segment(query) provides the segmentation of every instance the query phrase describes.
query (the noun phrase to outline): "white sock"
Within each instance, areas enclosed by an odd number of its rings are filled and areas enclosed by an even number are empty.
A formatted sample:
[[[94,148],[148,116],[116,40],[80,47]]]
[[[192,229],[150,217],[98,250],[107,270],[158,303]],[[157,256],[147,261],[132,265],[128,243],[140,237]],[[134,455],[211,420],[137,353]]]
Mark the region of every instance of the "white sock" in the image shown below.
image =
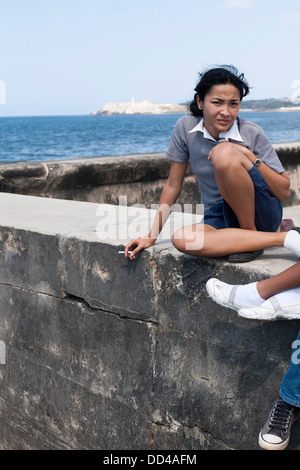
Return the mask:
[[[299,303],[300,306],[300,287],[296,287],[298,288],[291,289],[280,293],[274,296],[277,299],[281,306],[287,305],[290,304],[295,304]]]
[[[284,241],[284,247],[290,250],[295,253],[299,258],[300,256],[300,235],[297,231],[293,230],[290,230],[287,234]]]
[[[236,291],[235,298],[235,300],[248,304],[252,306],[258,306],[262,304],[265,300],[262,298],[260,296],[257,289],[257,282],[252,283],[243,285],[239,285]],[[233,286],[232,285],[228,285],[227,290],[228,296]]]

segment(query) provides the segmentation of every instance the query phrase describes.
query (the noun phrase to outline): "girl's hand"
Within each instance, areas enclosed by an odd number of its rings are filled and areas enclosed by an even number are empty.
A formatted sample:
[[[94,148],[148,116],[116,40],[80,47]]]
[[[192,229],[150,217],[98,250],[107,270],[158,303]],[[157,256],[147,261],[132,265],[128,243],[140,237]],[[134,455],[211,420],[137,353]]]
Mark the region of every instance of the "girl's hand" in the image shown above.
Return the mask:
[[[156,240],[152,239],[147,236],[148,237],[140,237],[132,240],[126,245],[125,250],[125,257],[129,257],[132,260],[136,258],[136,254],[144,249],[154,245],[154,244]],[[131,251],[131,253],[128,252]]]
[[[210,152],[208,156],[208,160],[211,160],[212,155],[214,148],[210,151]]]

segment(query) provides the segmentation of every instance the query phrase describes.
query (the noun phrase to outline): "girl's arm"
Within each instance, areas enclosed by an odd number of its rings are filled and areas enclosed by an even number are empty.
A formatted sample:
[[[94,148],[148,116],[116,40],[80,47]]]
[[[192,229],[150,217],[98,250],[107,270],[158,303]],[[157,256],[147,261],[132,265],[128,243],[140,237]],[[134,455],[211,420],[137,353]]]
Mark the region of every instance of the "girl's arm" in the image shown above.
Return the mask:
[[[151,229],[148,235],[144,237],[140,237],[132,240],[125,246],[125,257],[130,257],[130,259],[135,259],[135,255],[140,251],[154,244],[170,214],[170,208],[176,201],[181,192],[184,177],[186,171],[187,163],[172,162],[168,179],[163,189],[159,203],[159,206]],[[132,251],[131,254],[127,252]]]
[[[282,202],[289,198],[290,192],[290,181],[288,176],[286,172],[278,173],[267,165],[262,161],[261,165],[258,168],[268,187],[272,195],[278,198]],[[242,150],[246,157],[252,162],[257,158],[253,152],[249,149],[239,144],[236,144],[240,150]]]

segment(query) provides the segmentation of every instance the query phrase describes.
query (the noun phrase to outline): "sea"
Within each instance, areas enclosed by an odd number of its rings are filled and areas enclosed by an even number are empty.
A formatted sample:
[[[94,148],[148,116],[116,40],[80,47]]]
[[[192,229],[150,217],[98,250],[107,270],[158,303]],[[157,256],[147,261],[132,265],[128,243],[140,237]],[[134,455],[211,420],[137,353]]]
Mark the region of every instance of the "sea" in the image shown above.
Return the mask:
[[[176,122],[181,116],[180,114],[163,114],[161,115],[115,115],[111,116],[99,115],[7,117],[0,117],[0,162],[42,161],[125,155],[142,154],[165,152],[167,148]],[[256,123],[263,128],[271,143],[300,142],[300,111],[286,112],[251,112],[241,111],[239,115]]]

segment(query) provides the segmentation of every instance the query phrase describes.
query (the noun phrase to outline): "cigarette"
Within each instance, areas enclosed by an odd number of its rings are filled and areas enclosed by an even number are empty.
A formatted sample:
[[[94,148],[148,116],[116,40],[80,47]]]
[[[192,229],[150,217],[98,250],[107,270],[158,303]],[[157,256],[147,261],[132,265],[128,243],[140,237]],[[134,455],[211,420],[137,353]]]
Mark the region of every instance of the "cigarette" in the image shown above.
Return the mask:
[[[119,251],[117,252],[123,254],[126,252],[124,251]],[[128,254],[131,254],[132,252],[133,251],[128,251]]]

